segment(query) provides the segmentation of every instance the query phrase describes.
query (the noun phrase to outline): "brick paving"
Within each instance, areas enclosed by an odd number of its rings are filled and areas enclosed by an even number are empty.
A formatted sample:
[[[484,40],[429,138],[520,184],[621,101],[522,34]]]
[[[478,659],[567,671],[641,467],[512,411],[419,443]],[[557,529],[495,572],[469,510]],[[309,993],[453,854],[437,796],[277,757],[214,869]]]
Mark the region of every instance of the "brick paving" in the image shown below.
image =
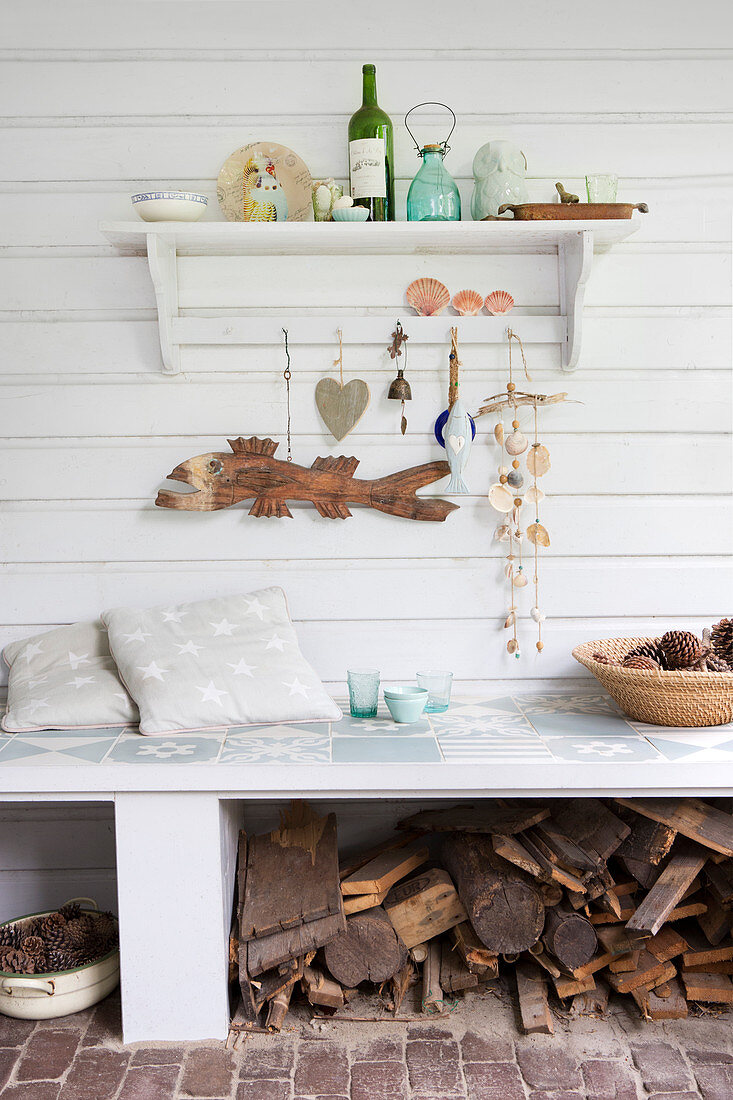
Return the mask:
[[[214,1042],[122,1046],[118,995],[113,995],[95,1009],[59,1020],[33,1024],[0,1016],[0,1097],[4,1100],[733,1100],[733,1013],[649,1025],[639,1019],[626,1001],[615,1001],[604,1019],[555,1017],[555,1037],[519,1035],[512,995],[498,982],[479,993],[469,992],[451,1016],[435,1020],[378,1023],[326,1021],[313,1026],[304,1007],[297,1006],[287,1019],[288,1029],[278,1036],[250,1035],[227,1045]],[[374,1007],[361,1001],[354,1013],[369,1015]]]

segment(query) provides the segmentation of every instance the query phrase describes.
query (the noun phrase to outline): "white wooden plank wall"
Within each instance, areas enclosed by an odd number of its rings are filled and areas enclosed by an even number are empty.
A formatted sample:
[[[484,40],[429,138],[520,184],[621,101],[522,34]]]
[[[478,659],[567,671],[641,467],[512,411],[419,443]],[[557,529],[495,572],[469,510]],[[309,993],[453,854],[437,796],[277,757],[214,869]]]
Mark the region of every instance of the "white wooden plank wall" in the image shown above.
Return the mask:
[[[718,0],[641,5],[623,0],[602,17],[595,5],[529,3],[506,11],[496,2],[412,0],[330,10],[323,20],[307,5],[278,2],[201,3],[29,0],[6,10],[0,52],[0,397],[3,431],[0,467],[0,643],[119,604],[191,599],[276,582],[286,587],[307,654],[330,685],[342,682],[347,664],[379,664],[386,678],[410,677],[420,664],[453,668],[460,682],[492,690],[560,682],[578,676],[569,648],[588,637],[660,631],[677,622],[698,628],[731,609],[731,506],[730,246],[733,191],[732,8]],[[564,377],[555,345],[532,346],[529,367],[540,390],[567,389],[578,403],[547,411],[543,424],[553,461],[544,519],[554,538],[542,572],[547,648],[538,660],[529,623],[521,624],[525,653],[520,663],[503,653],[504,584],[485,493],[497,456],[482,420],[468,477],[473,494],[444,526],[418,525],[369,512],[338,525],[300,508],[292,521],[256,521],[236,512],[200,516],[159,511],[151,505],[162,477],[182,458],[221,446],[226,436],[258,432],[283,440],[285,409],[279,347],[185,347],[180,377],[160,377],[152,288],[143,257],[116,255],[96,229],[100,218],[130,217],[129,193],[146,186],[192,187],[210,195],[209,217],[218,217],[214,180],[226,155],[249,140],[271,137],[294,147],[317,176],[346,175],[346,122],[359,100],[361,62],[377,62],[380,100],[395,120],[400,202],[418,165],[401,121],[404,110],[423,99],[447,99],[460,116],[447,165],[459,181],[468,212],[472,155],[485,140],[511,137],[528,154],[531,195],[548,199],[557,178],[581,193],[585,171],[617,170],[623,199],[649,202],[651,213],[631,242],[598,259],[590,282],[581,369]],[[293,417],[296,461],[343,449],[330,445],[314,410],[313,385],[331,366],[336,348],[298,345],[297,314],[322,309],[348,316],[375,314],[369,344],[347,346],[345,371],[368,378],[374,403],[344,449],[360,457],[363,477],[438,457],[430,425],[445,401],[447,345],[413,346],[409,369],[414,391],[406,439],[398,435],[398,410],[384,400],[392,366],[384,351],[397,315],[411,331],[403,289],[418,274],[435,274],[455,289],[508,287],[519,303],[511,322],[521,335],[523,314],[558,311],[557,269],[549,257],[340,259],[312,265],[307,283],[286,263],[190,258],[180,263],[180,282],[187,311],[289,308],[294,349]],[[471,407],[504,385],[504,349],[472,345],[464,350],[463,392]],[[425,141],[442,135],[440,117],[419,130]]]

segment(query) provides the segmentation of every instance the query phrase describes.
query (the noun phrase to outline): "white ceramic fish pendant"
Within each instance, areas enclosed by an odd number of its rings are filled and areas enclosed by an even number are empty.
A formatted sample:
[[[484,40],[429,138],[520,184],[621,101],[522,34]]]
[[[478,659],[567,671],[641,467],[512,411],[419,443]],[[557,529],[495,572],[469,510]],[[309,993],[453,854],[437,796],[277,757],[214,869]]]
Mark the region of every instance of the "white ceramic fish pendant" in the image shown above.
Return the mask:
[[[468,462],[472,444],[472,430],[470,418],[459,397],[452,406],[444,431],[444,436],[446,456],[451,472],[450,481],[445,491],[454,494],[467,494],[469,490],[463,480],[462,474]]]

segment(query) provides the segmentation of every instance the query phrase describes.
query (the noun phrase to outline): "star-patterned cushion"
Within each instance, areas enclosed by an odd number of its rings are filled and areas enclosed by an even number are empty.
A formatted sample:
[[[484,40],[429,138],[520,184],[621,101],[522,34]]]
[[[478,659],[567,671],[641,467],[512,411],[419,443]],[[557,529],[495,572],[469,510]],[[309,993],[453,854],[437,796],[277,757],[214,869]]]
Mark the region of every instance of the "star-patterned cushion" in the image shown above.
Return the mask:
[[[9,669],[7,709],[1,724],[6,732],[16,732],[52,729],[100,728],[136,723],[138,718],[137,708],[121,683],[109,649],[106,631],[100,622],[64,626],[9,645],[2,652]]]
[[[119,609],[106,612],[101,616],[109,631],[109,644],[123,681],[140,709],[140,732],[144,734],[167,734],[240,725],[338,720],[342,713],[326,692],[318,676],[302,656],[282,588],[274,587],[243,595],[148,610]]]

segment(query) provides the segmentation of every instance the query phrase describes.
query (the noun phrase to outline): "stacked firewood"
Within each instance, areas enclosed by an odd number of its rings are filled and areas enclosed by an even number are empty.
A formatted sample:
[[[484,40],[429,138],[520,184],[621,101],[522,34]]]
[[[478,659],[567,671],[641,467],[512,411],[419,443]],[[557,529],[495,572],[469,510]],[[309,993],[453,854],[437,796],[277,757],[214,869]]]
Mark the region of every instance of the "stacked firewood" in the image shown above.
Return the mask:
[[[297,803],[276,832],[240,842],[238,923],[233,941],[246,1026],[257,1026],[266,1007],[266,1027],[279,1031],[295,988],[300,989],[318,1014],[342,1008],[366,982],[378,988],[396,1014],[410,985],[421,982],[421,1010],[429,1015],[451,1010],[457,994],[513,970],[524,1031],[552,1033],[550,993],[574,1014],[604,1011],[610,991],[631,996],[646,1020],[685,1018],[689,1002],[718,1005],[733,1004],[733,817],[728,807],[691,799],[578,799],[541,802],[495,800],[418,813],[399,823],[397,836],[376,849],[338,863],[335,816],[321,817]]]

